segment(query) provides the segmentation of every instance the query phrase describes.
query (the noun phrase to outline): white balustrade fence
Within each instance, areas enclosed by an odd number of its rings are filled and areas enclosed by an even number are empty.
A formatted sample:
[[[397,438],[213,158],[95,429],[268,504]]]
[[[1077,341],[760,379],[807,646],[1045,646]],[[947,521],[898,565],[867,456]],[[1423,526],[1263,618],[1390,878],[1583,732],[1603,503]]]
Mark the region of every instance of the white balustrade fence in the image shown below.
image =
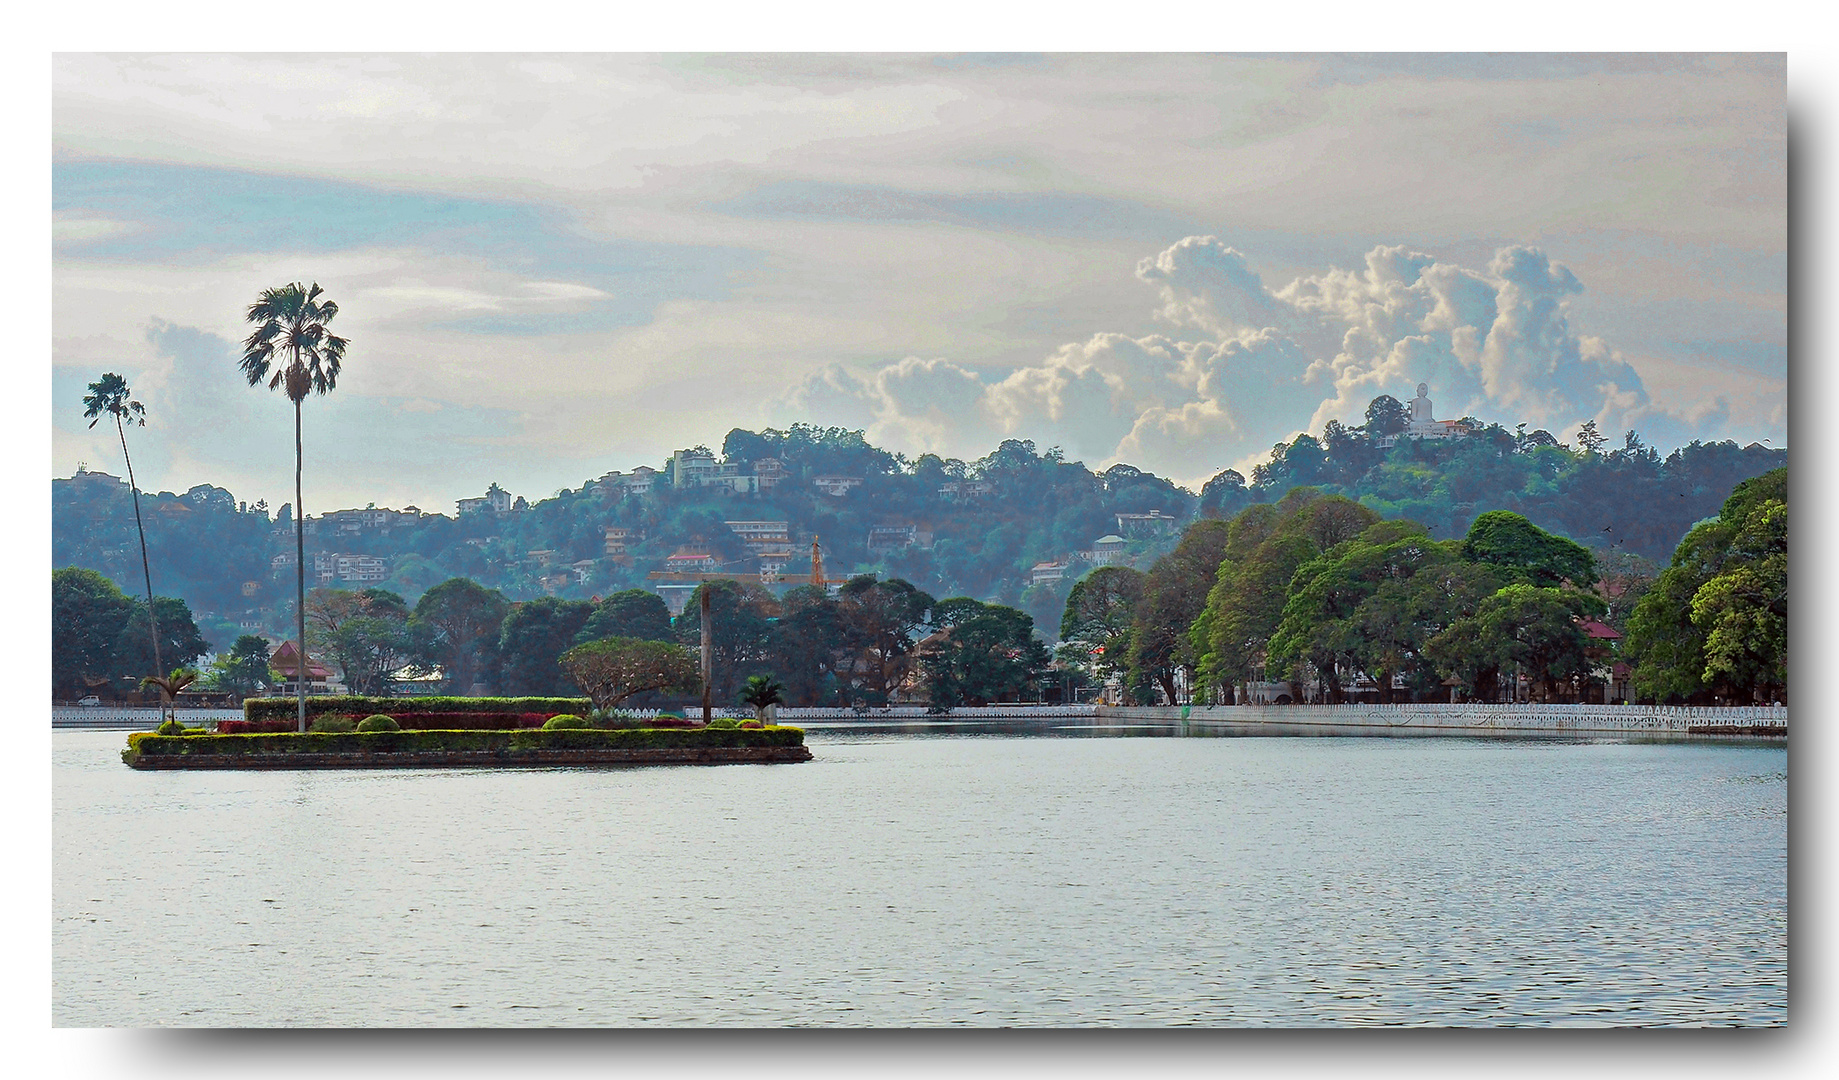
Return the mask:
[[[947,713],[931,713],[925,706],[908,705],[873,708],[778,708],[775,719],[785,724],[828,721],[974,722],[982,720],[1031,720],[1056,723],[1083,720],[1099,723],[1122,720],[1215,724],[1238,730],[1312,729],[1405,734],[1565,733],[1588,734],[1684,734],[1696,727],[1787,727],[1787,706],[1723,707],[1612,705],[1554,705],[1348,704],[1344,705],[1117,707],[1070,705],[1007,704],[956,708]],[[152,707],[88,707],[59,704],[52,708],[52,727],[112,730],[150,730],[160,723],[160,710]],[[188,725],[243,717],[241,708],[182,708],[176,714]],[[712,710],[715,716],[744,720],[755,716],[751,708],[723,707]],[[661,709],[621,710],[640,719],[656,718]],[[688,717],[699,718],[699,708],[681,710]]]
[[[1117,707],[1104,709],[1105,716],[1166,722],[1184,720],[1248,727],[1260,726],[1383,729],[1404,733],[1411,731],[1563,733],[1686,733],[1694,727],[1787,727],[1787,706],[1738,707],[1527,704],[1476,705],[1428,704],[1369,704],[1270,706]]]

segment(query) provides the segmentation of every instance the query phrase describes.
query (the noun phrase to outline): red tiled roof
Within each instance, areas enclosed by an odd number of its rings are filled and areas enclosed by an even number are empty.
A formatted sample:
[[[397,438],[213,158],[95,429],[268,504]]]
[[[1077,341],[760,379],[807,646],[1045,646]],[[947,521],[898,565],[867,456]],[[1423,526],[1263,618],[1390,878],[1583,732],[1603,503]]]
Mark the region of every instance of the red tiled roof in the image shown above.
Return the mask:
[[[269,659],[270,666],[276,673],[286,677],[295,677],[298,669],[298,654],[293,642],[284,642]],[[309,680],[327,680],[331,674],[330,670],[309,655],[306,666]]]

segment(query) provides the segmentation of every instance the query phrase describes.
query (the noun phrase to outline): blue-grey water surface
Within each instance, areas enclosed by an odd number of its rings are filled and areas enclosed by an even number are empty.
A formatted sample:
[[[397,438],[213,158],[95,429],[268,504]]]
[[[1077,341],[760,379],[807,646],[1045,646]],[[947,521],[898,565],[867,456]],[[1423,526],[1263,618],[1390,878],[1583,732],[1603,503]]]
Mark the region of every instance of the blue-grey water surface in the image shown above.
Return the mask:
[[[1775,747],[1338,738],[1084,738],[812,732],[815,761],[796,765],[523,770],[132,772],[118,761],[123,733],[54,733],[54,1023],[61,1026],[488,1025],[1776,1025],[1787,1019],[1786,751]]]

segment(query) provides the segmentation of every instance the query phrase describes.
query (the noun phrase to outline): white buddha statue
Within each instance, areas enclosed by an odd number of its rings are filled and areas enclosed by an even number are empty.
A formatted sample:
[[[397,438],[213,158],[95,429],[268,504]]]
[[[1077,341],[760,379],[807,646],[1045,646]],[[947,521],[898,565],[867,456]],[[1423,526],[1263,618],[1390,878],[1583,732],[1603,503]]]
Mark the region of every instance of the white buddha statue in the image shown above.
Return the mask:
[[[1432,403],[1427,396],[1428,387],[1426,383],[1419,383],[1417,389],[1417,395],[1410,403],[1410,421],[1413,426],[1427,425],[1433,422],[1433,410]]]

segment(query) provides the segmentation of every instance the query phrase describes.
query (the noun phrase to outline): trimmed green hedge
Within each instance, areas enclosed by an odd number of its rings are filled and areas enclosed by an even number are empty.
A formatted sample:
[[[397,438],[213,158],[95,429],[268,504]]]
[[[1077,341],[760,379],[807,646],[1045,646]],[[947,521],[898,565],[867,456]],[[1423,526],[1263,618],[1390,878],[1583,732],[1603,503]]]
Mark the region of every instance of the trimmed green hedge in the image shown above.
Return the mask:
[[[160,736],[150,731],[132,734],[122,757],[197,754],[291,753],[406,753],[424,751],[506,751],[552,749],[640,749],[796,746],[803,744],[804,730],[793,727],[776,727],[753,730],[731,729],[630,729],[610,730],[580,729],[508,731],[405,731],[362,733],[309,733]]]
[[[592,706],[587,698],[510,697],[434,697],[388,698],[347,695],[308,696],[306,703],[308,720],[323,713],[338,713],[362,716],[379,713],[395,716],[425,712],[468,713],[545,713],[549,715],[564,713],[586,714]],[[297,698],[249,698],[244,701],[245,720],[297,719]]]

